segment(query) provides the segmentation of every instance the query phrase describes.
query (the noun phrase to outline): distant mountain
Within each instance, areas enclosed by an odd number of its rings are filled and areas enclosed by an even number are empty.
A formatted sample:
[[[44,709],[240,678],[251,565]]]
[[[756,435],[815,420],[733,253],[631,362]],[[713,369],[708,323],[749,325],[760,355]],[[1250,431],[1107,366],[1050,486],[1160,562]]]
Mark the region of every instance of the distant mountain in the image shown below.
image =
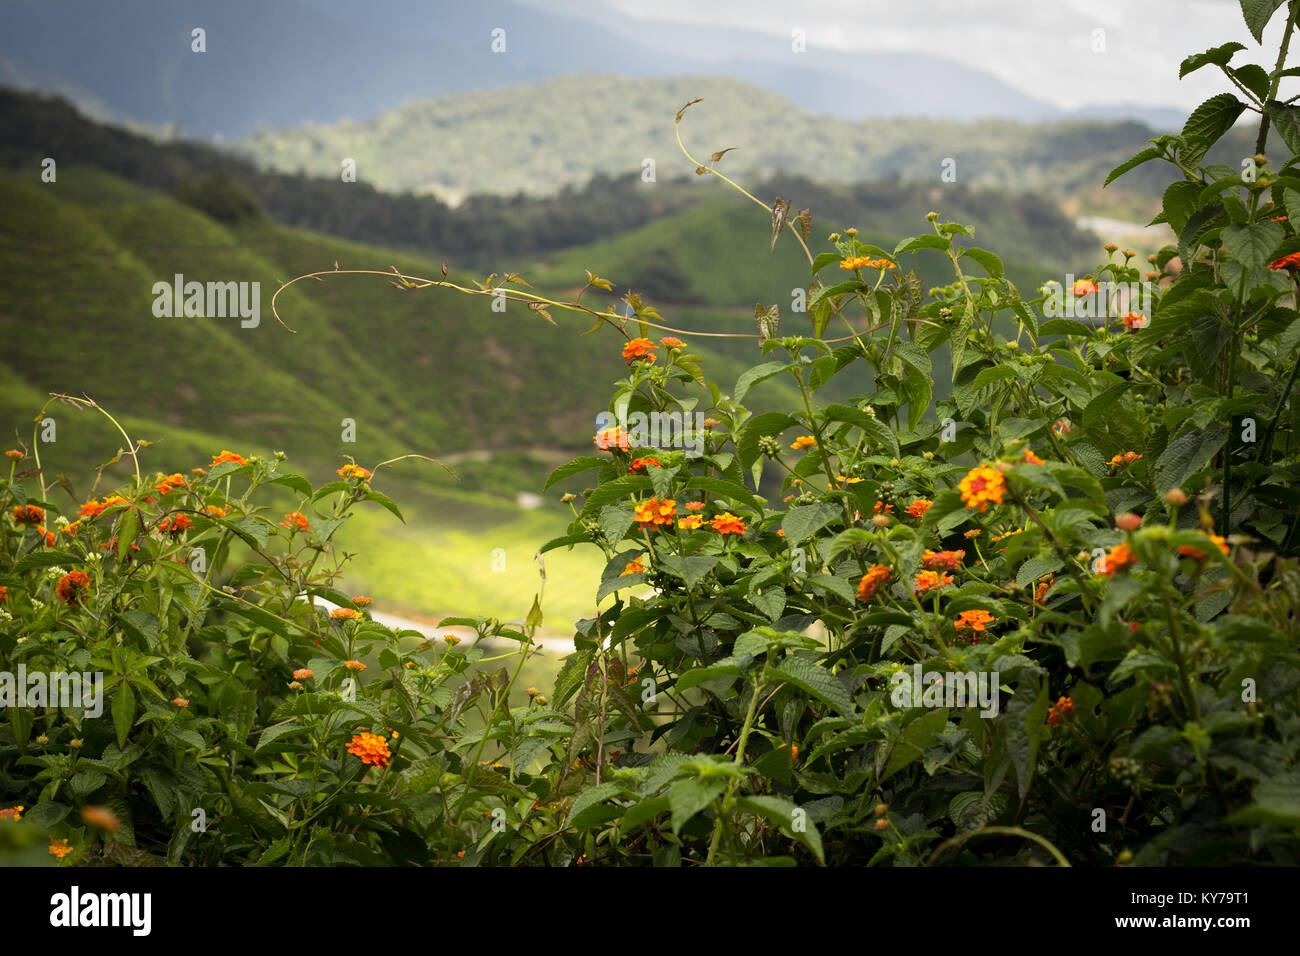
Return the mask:
[[[78,0],[7,0],[0,40],[0,83],[62,93],[102,118],[236,140],[264,127],[370,119],[412,98],[529,84],[581,72],[618,73],[627,77],[716,74],[733,76],[800,103],[813,112],[853,119],[870,116],[911,115],[950,119],[1011,118],[1031,121],[1064,118],[1064,113],[981,71],[929,55],[907,52],[861,54],[822,50],[795,55],[787,42],[746,30],[625,22],[612,13],[581,20],[506,0],[477,0],[473,3],[328,0],[130,0],[93,4]],[[206,53],[191,52],[191,30],[205,29]],[[504,30],[504,52],[492,52],[493,30]]]
[[[410,102],[370,120],[261,131],[236,147],[267,167],[337,178],[343,156],[356,159],[359,177],[384,188],[431,192],[452,199],[468,193],[524,191],[544,196],[595,174],[640,173],[646,160],[654,159],[658,179],[688,174],[693,169],[677,147],[673,127],[674,113],[691,98],[703,97],[685,116],[682,135],[696,156],[706,162],[713,151],[735,146],[718,168],[750,178],[794,172],[822,182],[845,183],[891,176],[939,184],[943,161],[954,160],[956,182],[1021,191],[1050,188],[1054,192],[1099,185],[1108,169],[1138,150],[1155,133],[1141,123],[1083,120],[1031,123],[997,120],[961,122],[921,118],[847,120],[815,113],[776,93],[727,77],[634,78],[613,74],[558,77],[539,84],[454,94]]]

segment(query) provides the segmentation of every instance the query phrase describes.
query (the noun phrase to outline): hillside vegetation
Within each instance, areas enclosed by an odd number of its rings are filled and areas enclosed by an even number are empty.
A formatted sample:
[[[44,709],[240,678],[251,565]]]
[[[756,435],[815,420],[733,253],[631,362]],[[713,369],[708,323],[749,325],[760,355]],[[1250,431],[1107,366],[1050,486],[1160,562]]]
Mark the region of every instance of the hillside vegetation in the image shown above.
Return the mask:
[[[427,192],[452,199],[483,192],[553,195],[566,184],[584,182],[595,174],[641,173],[645,159],[655,160],[657,177],[674,176],[682,161],[674,138],[673,117],[684,102],[702,96],[684,129],[705,160],[714,150],[739,147],[725,158],[725,170],[749,181],[795,170],[820,182],[847,183],[893,176],[936,184],[944,159],[956,160],[956,182],[1019,192],[1048,190],[1060,196],[1096,186],[1109,170],[1156,134],[1140,123],[1079,120],[1044,124],[993,120],[966,123],[906,117],[852,121],[816,114],[775,93],[726,77],[673,77],[652,82],[607,74],[557,77],[535,85],[445,95],[406,102],[372,119],[260,131],[237,145],[266,168],[337,179],[344,156],[357,160],[358,177],[387,189]],[[1166,171],[1153,169],[1137,173],[1123,188],[1141,193],[1162,189],[1172,179]],[[1239,130],[1225,138],[1214,155],[1229,163],[1250,154],[1249,137]],[[1133,197],[1145,207],[1151,199]]]

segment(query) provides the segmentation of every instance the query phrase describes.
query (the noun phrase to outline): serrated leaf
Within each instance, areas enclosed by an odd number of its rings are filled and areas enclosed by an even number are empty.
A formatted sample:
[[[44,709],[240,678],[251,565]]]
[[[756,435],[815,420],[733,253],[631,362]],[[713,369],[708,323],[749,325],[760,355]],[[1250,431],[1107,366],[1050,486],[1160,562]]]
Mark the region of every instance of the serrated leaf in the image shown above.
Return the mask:
[[[851,715],[853,708],[853,702],[844,686],[837,677],[815,663],[804,658],[790,657],[771,669],[772,674],[804,691],[814,697],[833,707],[845,716]]]

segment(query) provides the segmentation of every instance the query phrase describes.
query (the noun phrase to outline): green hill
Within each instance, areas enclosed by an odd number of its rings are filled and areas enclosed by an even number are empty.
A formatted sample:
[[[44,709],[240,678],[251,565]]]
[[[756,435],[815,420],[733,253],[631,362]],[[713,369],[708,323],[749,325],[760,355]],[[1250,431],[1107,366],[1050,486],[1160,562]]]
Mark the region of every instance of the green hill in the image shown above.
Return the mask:
[[[701,161],[717,150],[733,146],[720,167],[751,182],[773,175],[799,173],[821,182],[845,183],[889,177],[938,184],[943,160],[956,160],[956,182],[1017,192],[1048,191],[1060,196],[1099,185],[1107,170],[1139,150],[1154,133],[1140,123],[1079,120],[1045,123],[986,120],[966,123],[916,118],[848,120],[813,113],[770,91],[728,77],[692,76],[653,79],[588,74],[556,77],[534,85],[451,94],[409,101],[369,120],[262,130],[237,145],[265,167],[338,180],[342,157],[356,159],[359,178],[391,190],[414,190],[452,199],[485,192],[549,195],[597,174],[641,173],[644,159],[654,159],[659,182],[692,172],[674,140],[673,119],[680,106],[699,96],[704,101],[689,111],[683,124],[684,139]],[[1251,153],[1249,131],[1237,130],[1226,137],[1214,155],[1231,164]],[[1173,178],[1153,165],[1122,185],[1122,189],[1160,188]]]

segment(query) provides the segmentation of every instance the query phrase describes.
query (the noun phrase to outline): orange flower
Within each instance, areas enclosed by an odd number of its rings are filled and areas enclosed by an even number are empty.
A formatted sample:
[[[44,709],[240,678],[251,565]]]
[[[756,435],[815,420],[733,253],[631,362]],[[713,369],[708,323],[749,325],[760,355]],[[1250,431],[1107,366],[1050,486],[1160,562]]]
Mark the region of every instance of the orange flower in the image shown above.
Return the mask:
[[[1031,464],[1040,465],[1044,464],[1043,460],[1036,455],[1031,449],[1026,448],[1022,459],[1024,463]]]
[[[623,429],[616,427],[611,427],[600,430],[593,438],[593,442],[599,450],[605,451],[615,448],[625,452],[630,450],[630,444],[627,434]]]
[[[1077,297],[1082,297],[1097,292],[1098,288],[1095,282],[1087,279],[1078,279],[1073,286],[1073,294]]]
[[[683,518],[678,521],[678,528],[685,530],[695,530],[700,528],[703,523],[703,517],[697,514],[688,516]]]
[[[863,601],[867,601],[874,597],[880,587],[891,579],[893,571],[892,566],[887,566],[875,564],[862,576],[857,589],[857,599]]]
[[[103,502],[103,509],[118,505],[123,505],[127,507],[134,507],[129,500],[119,495],[112,495],[105,498]]]
[[[1143,456],[1132,451],[1129,451],[1122,454],[1117,454],[1111,458],[1108,464],[1114,467],[1119,467],[1128,465],[1140,460]]]
[[[635,474],[645,472],[649,465],[653,465],[657,467],[662,467],[662,463],[652,457],[634,459],[629,466],[629,473]]]
[[[972,469],[959,484],[959,488],[963,502],[969,508],[978,510],[982,513],[986,511],[989,504],[1001,505],[1006,489],[1006,483],[1003,474],[986,464]]]
[[[352,599],[353,603],[363,607],[370,605],[373,601],[373,599],[367,596],[354,596]]]
[[[304,680],[313,676],[313,670],[306,668],[298,668],[293,673],[293,677],[297,680]]]
[[[310,523],[308,518],[300,512],[296,511],[285,515],[285,520],[280,523],[280,526],[294,531],[300,531],[307,532],[311,531]]]
[[[362,733],[353,736],[347,748],[348,752],[360,758],[363,764],[383,768],[388,766],[391,756],[386,739],[379,735],[371,733]]]
[[[360,481],[365,481],[371,478],[373,473],[370,471],[354,464],[346,464],[335,471],[339,477],[346,479],[350,479],[354,478]]]
[[[626,343],[622,351],[622,356],[628,365],[640,360],[651,362],[655,361],[655,343],[646,338],[635,338]]]
[[[73,852],[73,848],[68,844],[67,838],[55,839],[51,838],[48,849],[49,853],[59,859],[61,859]]]
[[[979,536],[982,532],[981,529],[972,529],[963,533],[963,536],[968,539],[972,539]]]
[[[188,514],[178,514],[168,518],[164,518],[159,522],[158,527],[159,531],[176,535],[183,531],[192,527],[192,520]]]
[[[1121,318],[1123,325],[1131,331],[1135,332],[1148,326],[1149,322],[1148,317],[1138,312],[1128,311]]]
[[[445,642],[450,646],[454,646],[461,642],[461,638],[453,634],[445,634],[444,637]]]
[[[624,570],[618,576],[625,576],[644,572],[645,569],[639,557],[627,563]]]
[[[1040,579],[1035,589],[1033,601],[1036,603],[1042,604],[1054,580],[1054,575],[1049,574]]]
[[[1052,726],[1060,726],[1066,718],[1073,716],[1074,712],[1074,705],[1069,697],[1063,696],[1058,699],[1055,705],[1050,707],[1047,716],[1047,723]]]
[[[43,539],[45,546],[52,548],[56,546],[56,538],[54,533],[49,531],[42,525],[36,529],[37,534]]]
[[[0,605],[7,603],[8,599],[8,590],[7,586],[0,585]]]
[[[1123,542],[1111,549],[1102,560],[1099,573],[1108,577],[1112,576],[1118,571],[1137,563],[1136,555],[1128,543]]]
[[[800,450],[804,448],[811,447],[816,445],[816,440],[814,436],[800,436],[789,446],[793,450]]]
[[[952,584],[953,580],[949,575],[933,571],[925,570],[917,573],[913,583],[913,589],[918,596],[927,593],[932,590],[943,588]]]
[[[25,457],[24,452],[14,449],[5,451],[5,455],[9,458],[16,461]]]
[[[187,486],[186,479],[179,472],[174,474],[165,476],[159,474],[159,479],[153,487],[162,494],[166,494],[178,488],[184,488]]]
[[[336,608],[331,611],[331,616],[334,620],[341,621],[354,620],[361,617],[360,612],[350,608]]]
[[[691,501],[686,503],[684,507],[687,511],[696,512],[703,510],[705,506],[705,502],[701,501]]]
[[[22,505],[14,508],[11,513],[14,522],[19,525],[35,526],[43,524],[44,516],[44,510],[34,505]]]
[[[1203,560],[1206,556],[1206,552],[1191,546],[1183,545],[1178,547],[1178,552],[1181,556],[1190,557],[1196,560]],[[1226,555],[1230,553],[1230,549],[1224,537],[1216,535],[1209,535],[1211,541],[1219,547],[1222,553]]]
[[[686,343],[678,338],[671,336],[660,338],[659,344],[666,348],[679,348],[684,347]]]
[[[91,499],[81,506],[78,513],[79,517],[92,519],[98,516],[101,512],[105,510],[106,505],[102,504],[97,499]]]
[[[88,589],[90,580],[86,573],[79,571],[71,571],[60,578],[56,587],[56,593],[58,597],[70,606],[80,603]]]
[[[956,571],[960,566],[965,554],[965,550],[956,550],[935,552],[928,549],[924,551],[922,563],[923,568],[933,571],[941,570]]]
[[[211,505],[206,508],[206,514],[213,518],[224,518],[229,514],[229,510],[224,507],[213,505]]]
[[[1053,431],[1059,436],[1060,436],[1071,431],[1071,424],[1068,419],[1063,418],[1057,420],[1053,427]]]
[[[885,504],[884,502],[877,500],[873,506],[873,514],[891,514],[894,512],[894,508],[892,504]]]
[[[172,700],[172,703],[179,708],[186,709],[189,707],[189,700],[178,696]]]
[[[1272,270],[1279,270],[1291,268],[1300,268],[1300,252],[1296,252],[1279,259],[1271,263],[1268,268]]]
[[[713,530],[721,534],[744,534],[746,530],[743,520],[737,516],[727,512],[713,518],[709,523]]]
[[[915,499],[912,503],[907,506],[906,510],[909,515],[919,520],[924,518],[925,514],[933,504],[932,500],[922,499]]]
[[[218,455],[214,456],[209,467],[214,467],[219,464],[225,462],[234,462],[241,466],[248,464],[248,460],[239,455],[228,450],[222,450]]]
[[[652,497],[646,501],[638,504],[635,509],[635,519],[642,529],[666,525],[670,525],[676,514],[676,505],[673,499],[660,499]]]
[[[22,812],[26,807],[20,805],[10,808],[0,809],[0,820],[7,820],[17,822],[21,820]]]
[[[63,533],[74,537],[80,530],[80,521],[75,521],[64,526]]]
[[[954,628],[960,637],[965,632],[971,632],[964,637],[972,643],[976,643],[980,640],[979,635],[985,633],[986,625],[991,624],[995,619],[991,613],[984,610],[976,609],[961,612],[954,622]]]
[[[363,671],[366,669],[366,665],[360,661],[352,660],[347,660],[343,665],[346,669],[357,672]]]

